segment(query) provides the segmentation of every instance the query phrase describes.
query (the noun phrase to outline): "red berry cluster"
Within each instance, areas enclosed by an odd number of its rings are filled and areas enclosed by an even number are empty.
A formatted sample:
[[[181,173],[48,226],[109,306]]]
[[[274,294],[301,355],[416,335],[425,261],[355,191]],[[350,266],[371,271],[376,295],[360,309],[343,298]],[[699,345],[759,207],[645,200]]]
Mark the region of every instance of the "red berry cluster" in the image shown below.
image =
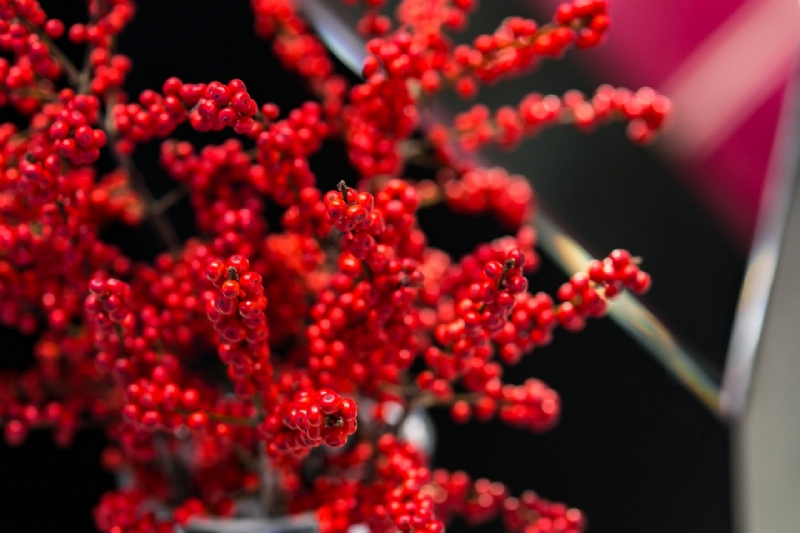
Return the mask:
[[[320,190],[314,187],[305,187],[297,193],[297,202],[286,210],[281,221],[287,232],[307,236],[319,237],[328,235],[331,227],[330,221]]]
[[[352,524],[363,524],[376,533],[389,533],[393,531],[409,532],[444,533],[444,524],[436,518],[434,501],[426,487],[430,480],[430,471],[426,465],[428,459],[411,445],[388,434],[381,436],[375,444],[363,449],[367,458],[373,461],[374,467],[371,482],[363,482],[330,476],[320,476],[315,482],[312,493],[300,496],[294,510],[316,509],[321,533],[345,533]]]
[[[179,90],[182,100],[188,104],[196,103],[194,109],[190,112],[189,117],[192,127],[198,131],[218,131],[226,127],[232,127],[236,133],[243,134],[249,133],[255,125],[253,118],[258,113],[258,107],[247,91],[245,84],[240,80],[236,79],[231,81],[227,85],[219,82],[212,82],[207,85],[202,84],[194,85],[182,85]]]
[[[139,429],[150,431],[161,429],[173,431],[180,427],[184,423],[184,419],[179,410],[189,410],[198,407],[196,399],[197,391],[190,389],[183,392],[171,379],[175,376],[170,376],[169,367],[162,364],[153,369],[153,379],[149,380],[144,378],[128,385],[126,389],[126,402],[122,410],[122,415],[125,421]]]
[[[552,428],[556,423],[560,414],[560,399],[557,393],[541,381],[534,379],[529,379],[521,386],[505,386],[502,390],[503,395],[502,399],[503,405],[499,411],[500,420],[514,427],[523,428],[535,432],[543,432]]]
[[[260,193],[270,195],[278,205],[289,207],[297,198],[298,192],[315,185],[315,177],[311,171],[308,156],[318,150],[331,130],[329,126],[322,118],[322,108],[315,102],[306,102],[299,108],[292,111],[286,119],[270,123],[268,127],[256,137],[257,160],[263,166],[263,174],[254,177],[254,185]],[[262,108],[262,112],[269,120],[277,119],[279,111],[277,106],[266,104]]]
[[[347,437],[355,433],[357,426],[357,409],[354,400],[343,398],[333,390],[326,389],[295,392],[291,401],[282,404],[278,412],[267,416],[259,429],[261,437],[268,442],[267,451],[271,456],[290,455],[303,458],[313,448],[323,444],[335,448],[343,447],[347,441]]]
[[[146,90],[140,95],[138,103],[118,104],[114,106],[111,112],[117,131],[122,138],[117,148],[126,153],[132,152],[136,143],[146,142],[154,138],[164,137],[168,135],[180,124],[185,120],[187,114],[183,104],[176,94],[169,93],[165,90],[165,97],[151,90]],[[165,83],[165,89],[170,89],[175,93],[174,86],[180,86],[180,82],[172,78]]]
[[[0,0],[0,106],[12,105],[27,124],[0,123],[0,324],[36,338],[33,366],[19,373],[0,371],[0,423],[7,443],[19,445],[31,430],[52,429],[57,444],[66,446],[85,423],[101,422],[110,443],[101,462],[132,486],[105,494],[95,511],[96,526],[105,533],[165,533],[197,516],[224,518],[247,513],[247,500],[279,514],[313,510],[323,532],[344,533],[360,523],[375,533],[442,533],[445,521],[456,515],[473,524],[501,516],[509,532],[578,533],[586,527],[582,513],[527,492],[515,499],[504,485],[430,469],[430,457],[402,437],[408,417],[419,408],[447,407],[456,423],[497,421],[538,433],[552,427],[561,415],[559,394],[535,378],[518,385],[504,382],[503,370],[552,340],[554,328],[580,329],[588,318],[604,315],[611,299],[625,290],[644,293],[651,283],[636,259],[620,249],[575,275],[553,297],[528,291],[528,277],[536,270],[535,195],[526,178],[475,166],[465,154],[491,143],[509,147],[545,126],[571,122],[583,130],[611,120],[628,120],[630,137],[643,142],[663,126],[669,102],[648,88],[635,92],[603,86],[590,98],[572,90],[561,97],[530,94],[518,105],[491,111],[480,105],[457,117],[453,127],[418,128],[426,94],[453,88],[463,96],[474,96],[479,84],[520,73],[570,48],[595,46],[609,28],[606,0],[575,0],[561,6],[550,24],[512,16],[493,31],[461,46],[443,31],[466,26],[475,0],[400,0],[395,21],[380,12],[384,0],[368,0],[359,29],[370,36],[361,83],[333,73],[335,62],[289,0],[252,0],[257,34],[269,38],[282,66],[301,75],[313,99],[283,113],[273,102],[257,106],[241,80],[190,84],[173,77],[132,99],[123,90],[132,61],[117,51],[117,37],[134,16],[132,0],[89,1],[86,21],[69,25],[46,14],[36,0]],[[454,213],[491,215],[517,233],[479,246],[458,261],[430,245],[417,211],[440,201]],[[163,248],[152,262],[135,260],[104,240],[105,228],[119,220],[136,228],[146,222]],[[341,142],[362,182],[327,192],[315,156]],[[162,168],[177,188],[155,200],[132,156],[140,143],[159,142]],[[183,243],[167,212],[187,196],[197,234]],[[181,126],[228,137],[219,144],[202,146],[167,138]],[[437,179],[416,183],[400,177],[406,165],[430,162]],[[87,58],[80,68],[57,46],[64,35]]]
[[[14,387],[14,383],[0,384],[0,398],[5,399],[0,410],[0,419],[4,424],[4,439],[9,445],[16,446],[23,442],[31,430],[39,428],[47,428],[53,431],[55,442],[60,446],[65,447],[72,443],[73,438],[79,427],[78,411],[76,404],[66,409],[62,404],[55,402],[42,403],[41,399],[44,395],[44,383],[41,377],[34,383],[28,374],[28,379],[25,383],[27,389],[26,393],[31,393],[28,403],[20,403],[13,398],[13,394],[8,394]]]
[[[421,490],[430,477],[430,471],[425,464],[425,458],[411,445],[400,441],[393,436],[386,434],[379,439],[376,446],[378,457],[376,461],[376,476],[379,481],[372,489],[379,493],[384,492],[389,496],[385,500],[385,516],[391,520],[396,528],[401,531],[424,531],[428,533],[443,533],[444,527],[441,521],[437,519],[434,513],[434,503],[430,495]]]
[[[586,272],[573,274],[569,281],[559,288],[557,296],[563,303],[558,307],[557,316],[562,326],[573,331],[583,329],[586,317],[601,317],[607,312],[607,300],[619,295],[625,288],[639,294],[649,291],[651,282],[650,275],[640,269],[627,250],[615,250],[602,261],[592,261],[588,266]]]
[[[352,231],[367,234],[371,228],[375,228],[378,234],[382,233],[384,228],[383,218],[379,210],[373,212],[374,202],[374,196],[367,192],[360,192],[347,186],[341,181],[337,191],[330,191],[323,197],[328,216],[338,230],[345,233]]]
[[[433,128],[432,136],[439,150],[446,152],[448,143],[456,141],[461,150],[472,152],[492,143],[504,148],[513,148],[526,136],[532,136],[545,127],[562,124],[574,124],[580,129],[589,130],[600,124],[616,120],[629,121],[628,134],[634,142],[643,143],[651,139],[655,132],[661,128],[670,110],[669,100],[649,88],[640,89],[636,94],[624,89],[615,89],[610,86],[601,86],[592,98],[587,100],[580,91],[569,91],[562,97],[532,93],[523,98],[518,107],[505,106],[498,109],[493,116],[486,106],[479,103],[467,111],[456,116],[452,130],[440,125]]]
[[[488,480],[484,478],[473,481],[468,474],[462,471],[449,472],[439,468],[433,472],[429,487],[433,494],[437,512],[447,523],[457,515],[470,525],[478,525],[500,517],[506,530],[512,533],[581,533],[588,527],[584,514],[577,509],[569,508],[563,504],[549,501],[539,496],[534,491],[525,491],[518,497],[511,496],[508,488],[501,483]]]
[[[365,83],[352,88],[350,95],[350,105],[346,106],[342,112],[348,146],[350,161],[364,178],[368,179],[381,174],[395,176],[402,167],[398,144],[411,135],[418,119],[413,97],[406,82],[400,79],[392,78],[380,73],[370,75]]]
[[[309,306],[304,303],[310,294],[317,294],[319,285],[324,281],[322,277],[314,275],[324,262],[324,255],[317,240],[303,235],[273,235],[264,240],[262,252],[264,263],[270,266],[265,272],[265,295],[270,303],[267,310],[267,316],[270,327],[270,338],[279,343],[292,336],[301,334],[304,328]]]
[[[125,489],[104,494],[94,511],[94,519],[99,530],[104,533],[139,533],[147,531],[155,533],[169,533],[175,530],[176,525],[186,524],[191,517],[201,517],[207,514],[207,510],[201,501],[190,497],[171,513],[168,519],[159,518],[155,511],[147,508],[147,494],[143,491],[135,489]]]
[[[194,148],[189,142],[165,141],[161,146],[161,164],[173,178],[188,187],[190,201],[195,211],[195,220],[200,232],[214,237],[211,248],[216,255],[223,256],[239,252],[250,257],[254,250],[245,246],[255,243],[264,232],[263,212],[265,204],[256,192],[265,176],[265,169],[257,165],[252,165],[244,150],[242,143],[237,139],[231,139],[219,146],[209,145],[196,154]]]
[[[206,310],[208,318],[219,333],[220,342],[218,352],[221,360],[227,364],[229,369],[229,377],[233,380],[236,392],[240,397],[249,397],[265,387],[271,379],[270,349],[267,343],[269,332],[264,313],[267,306],[261,275],[250,270],[250,264],[247,258],[240,255],[233,255],[225,262],[215,260],[209,263],[205,276],[218,287],[219,292],[206,300]]]
[[[553,20],[562,27],[579,26],[574,44],[580,48],[590,48],[598,45],[603,39],[610,26],[610,18],[608,14],[609,0],[573,0],[572,2],[559,5]]]
[[[87,24],[76,23],[70,26],[68,33],[69,39],[75,44],[81,44],[86,43],[100,49],[109,49],[113,38],[119,34],[133,18],[135,7],[133,0],[109,0],[102,11],[98,5],[92,9],[93,20]]]
[[[443,29],[461,30],[465,27],[469,13],[477,6],[477,0],[403,0],[398,7],[396,17],[398,23],[413,28],[421,33],[425,32],[435,36],[441,35]],[[381,31],[377,31],[374,33],[385,33],[388,29]],[[377,24],[385,27],[386,22]]]
[[[523,274],[525,255],[517,248],[507,249],[508,243],[499,243],[495,246],[482,248],[473,256],[469,256],[462,261],[459,277],[451,280],[455,297],[453,310],[441,316],[448,319],[438,324],[434,331],[436,341],[441,346],[450,346],[448,353],[431,348],[426,356],[428,364],[433,366],[445,378],[459,371],[459,366],[485,349],[491,340],[499,335],[516,338],[505,334],[507,320],[517,304],[517,296],[526,292],[528,283]],[[513,341],[501,346],[501,357],[515,360],[518,349]]]
[[[102,129],[94,129],[91,125],[97,123],[99,107],[99,101],[96,97],[79,95],[75,95],[70,91],[64,91],[59,95],[65,106],[48,130],[56,153],[62,157],[67,159],[74,165],[78,166],[91,164],[99,158],[100,150],[106,143],[106,132]]]
[[[94,76],[89,84],[89,88],[93,94],[100,96],[104,95],[110,91],[118,89],[122,87],[128,74],[132,68],[132,62],[127,56],[120,54],[112,54],[106,48],[98,47],[92,50],[89,59],[91,65],[94,70]]]
[[[118,220],[130,226],[136,226],[141,222],[144,215],[145,206],[140,196],[130,188],[127,177],[123,172],[116,170],[100,178],[88,199],[91,204],[91,213],[95,215],[94,220],[96,224],[104,220]]]
[[[199,341],[205,340],[207,345],[213,343],[216,331],[209,327],[204,305],[204,294],[198,294],[198,287],[205,287],[205,273],[207,265],[213,255],[208,246],[189,239],[185,245],[180,255],[176,257],[169,254],[160,254],[153,265],[139,263],[135,265],[131,283],[134,294],[140,295],[138,317],[140,322],[141,334],[150,349],[155,344],[162,344],[164,349],[178,353],[193,353],[193,347]]]
[[[541,57],[560,57],[568,47],[590,48],[600,43],[610,25],[607,14],[608,0],[575,0],[560,6],[552,23],[541,27],[531,20],[518,17],[509,18],[491,35],[486,34],[477,36],[472,45],[459,45],[453,51],[453,61],[443,69],[449,79],[456,80],[456,90],[462,97],[473,97],[477,90],[476,78],[483,82],[493,82],[501,77],[523,72],[536,65]]]
[[[374,196],[374,205],[365,219],[360,218],[373,202],[371,195],[355,194],[342,183],[339,192],[328,194],[326,198],[336,214],[345,197],[355,201],[360,197],[364,204],[356,203],[357,220],[346,219],[346,214],[339,221],[344,228],[353,227],[341,240],[342,253],[338,257],[338,270],[330,280],[330,286],[321,293],[317,304],[311,309],[312,325],[306,330],[311,356],[309,368],[323,386],[341,383],[341,390],[348,391],[354,386],[370,389],[377,388],[382,381],[395,382],[399,374],[413,362],[411,354],[418,349],[418,340],[414,335],[418,319],[414,305],[415,295],[423,277],[418,268],[425,242],[424,236],[416,227],[415,211],[419,203],[415,188],[400,180],[391,180]],[[343,359],[351,364],[337,364]]]
[[[604,94],[606,99],[610,101],[611,107],[621,113],[630,121],[627,132],[630,139],[635,142],[642,143],[649,141],[655,136],[662,127],[671,110],[670,101],[665,97],[646,87],[634,92],[624,89],[612,89],[604,86],[598,89],[598,94]]]
[[[89,283],[90,294],[86,297],[84,306],[95,329],[94,334],[96,348],[106,353],[105,357],[116,358],[119,354],[123,339],[126,335],[130,335],[135,323],[135,319],[130,309],[132,296],[131,288],[128,284],[113,278],[108,279],[94,278]]]
[[[490,364],[479,370],[474,364],[465,373],[463,382],[468,389],[480,391],[478,395],[471,395],[466,399],[461,399],[451,403],[451,419],[458,424],[465,424],[473,418],[480,422],[487,422],[499,414],[499,420],[514,427],[540,433],[549,430],[557,423],[560,413],[560,399],[557,393],[538,380],[530,379],[520,386],[503,384],[500,378],[502,371],[501,367]]]
[[[27,92],[36,92],[39,79],[52,80],[57,79],[61,73],[61,65],[51,57],[48,46],[37,33],[33,32],[16,18],[15,9],[19,9],[31,20],[42,20],[45,15],[37,3],[31,2],[24,6],[14,5],[16,2],[6,2],[4,11],[0,13],[0,50],[14,55],[11,60],[4,58],[0,61],[0,102],[4,105],[11,104],[25,115],[34,112],[42,106],[40,100]]]
[[[118,104],[112,109],[115,127],[122,139],[119,149],[126,153],[133,150],[134,144],[165,137],[173,132],[175,128],[187,120],[195,130],[203,132],[210,131],[218,131],[230,126],[236,133],[255,135],[261,130],[254,118],[258,112],[258,107],[247,91],[244,82],[235,78],[226,85],[214,80],[208,84],[186,84],[174,76],[164,82],[162,89],[163,95],[151,90],[142,91],[138,103]]]
[[[447,179],[444,183],[444,194],[447,205],[455,212],[475,215],[488,212],[498,219],[504,226],[513,229],[519,228],[525,221],[533,216],[532,209],[535,205],[534,192],[527,179],[518,175],[509,175],[501,166],[488,169],[477,168],[464,173],[459,179]]]

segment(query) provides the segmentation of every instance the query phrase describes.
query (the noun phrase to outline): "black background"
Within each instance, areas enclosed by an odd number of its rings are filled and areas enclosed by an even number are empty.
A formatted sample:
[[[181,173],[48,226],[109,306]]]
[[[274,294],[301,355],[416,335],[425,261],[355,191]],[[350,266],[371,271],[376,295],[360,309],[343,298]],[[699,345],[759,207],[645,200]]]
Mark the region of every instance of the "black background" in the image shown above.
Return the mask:
[[[731,530],[729,491],[729,432],[620,329],[607,320],[595,321],[582,334],[557,333],[554,345],[535,352],[506,375],[516,383],[531,375],[545,380],[563,396],[563,422],[551,433],[535,436],[496,424],[452,425],[445,411],[434,411],[438,441],[435,465],[460,470],[506,483],[517,493],[527,488],[586,510],[592,533],[696,533],[725,533]],[[666,310],[671,322],[689,332],[693,342],[723,353],[743,261],[703,213],[669,178],[669,172],[644,149],[628,147],[621,128],[611,127],[587,138],[562,130],[532,141],[565,158],[577,153],[569,172],[626,172],[632,183],[643,171],[654,178],[662,208],[654,215],[665,245],[653,247],[657,257],[645,256],[646,267],[654,273],[655,287],[651,302]],[[285,111],[307,98],[297,77],[282,73],[267,44],[252,36],[252,17],[245,2],[195,1],[141,2],[135,20],[120,39],[119,50],[132,58],[135,66],[126,86],[132,96],[147,88],[159,88],[165,79],[174,74],[189,82],[242,78],[257,102],[274,101]],[[90,512],[102,491],[113,488],[113,478],[100,468],[98,459],[105,442],[100,431],[82,431],[71,448],[59,450],[48,433],[34,432],[22,448],[10,448],[0,442],[0,532],[93,531]],[[430,232],[432,244],[458,255],[468,252],[478,240],[496,236],[495,228],[488,220],[451,217],[435,208],[421,214],[422,225]],[[322,184],[354,177],[339,146],[330,143],[312,162]],[[136,233],[113,227],[106,238],[122,245],[133,257],[148,258],[157,250],[145,230]],[[8,331],[0,331],[4,347],[1,366],[21,368],[30,363],[31,341]],[[143,146],[135,158],[158,196],[172,188],[157,164],[158,144]],[[591,85],[568,61],[548,66],[535,76],[543,86],[571,83]],[[567,277],[547,260],[532,280],[533,289],[554,291]],[[79,21],[84,2],[43,2],[47,11],[68,21]],[[648,241],[647,227],[626,225],[616,245],[625,246]],[[620,207],[642,204],[638,196],[653,193],[629,186],[616,191]],[[184,238],[193,231],[185,203],[170,212]],[[722,280],[709,294],[707,278],[685,274],[687,261],[692,270],[708,271]],[[594,226],[590,208],[584,218],[571,216],[568,224],[589,230]],[[180,129],[177,136],[205,143],[220,142],[221,136],[198,136]],[[681,249],[680,232],[703,234],[703,239]],[[668,286],[681,286],[679,295],[657,290],[661,281]],[[729,306],[712,316],[696,309]],[[82,51],[65,46],[77,61]],[[498,531],[499,524],[488,524],[483,531]],[[606,239],[614,241],[614,228],[604,233]],[[450,531],[463,530],[457,522]]]

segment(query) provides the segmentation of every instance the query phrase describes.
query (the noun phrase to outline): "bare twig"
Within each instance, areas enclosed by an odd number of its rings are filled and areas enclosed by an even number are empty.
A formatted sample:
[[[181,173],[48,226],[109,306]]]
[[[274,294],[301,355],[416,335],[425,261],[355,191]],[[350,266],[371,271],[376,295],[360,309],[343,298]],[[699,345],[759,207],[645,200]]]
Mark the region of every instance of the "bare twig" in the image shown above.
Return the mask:
[[[173,225],[162,212],[154,209],[156,202],[146,184],[144,177],[135,165],[131,157],[120,152],[115,146],[119,140],[119,134],[108,111],[115,105],[116,99],[114,95],[109,95],[106,100],[106,115],[104,120],[101,115],[100,121],[108,137],[108,146],[113,157],[118,166],[122,167],[128,175],[131,185],[143,201],[147,207],[147,220],[163,245],[173,254],[180,250],[181,244]]]
[[[259,442],[259,456],[258,467],[261,480],[260,487],[260,494],[261,508],[266,516],[270,516],[275,505],[276,491],[275,480],[269,467],[269,463],[266,452],[266,444],[263,440]]]
[[[149,207],[153,212],[160,214],[165,212],[168,210],[178,202],[189,194],[189,189],[182,185],[173,189],[165,195],[155,201],[153,205]]]
[[[186,481],[182,476],[169,449],[169,445],[165,434],[160,432],[154,435],[153,443],[156,454],[156,458],[163,475],[168,481],[170,486],[175,492],[173,496],[176,502],[185,500],[187,490]]]

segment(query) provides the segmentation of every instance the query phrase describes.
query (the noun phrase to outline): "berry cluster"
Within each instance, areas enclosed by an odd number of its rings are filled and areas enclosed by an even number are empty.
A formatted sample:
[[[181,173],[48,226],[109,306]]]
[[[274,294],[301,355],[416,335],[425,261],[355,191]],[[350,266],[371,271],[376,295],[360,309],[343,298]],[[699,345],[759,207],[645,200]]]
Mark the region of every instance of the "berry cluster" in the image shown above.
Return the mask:
[[[68,31],[68,37],[75,44],[88,44],[97,49],[110,49],[114,39],[127,25],[133,18],[135,7],[133,0],[109,0],[103,10],[98,5],[91,9],[92,20],[86,24],[76,23],[71,26]],[[59,19],[50,19],[59,24]],[[63,22],[59,27],[63,28]]]
[[[625,289],[640,294],[648,291],[651,283],[650,275],[640,270],[636,262],[626,250],[615,250],[602,261],[593,261],[589,264],[585,273],[574,273],[570,280],[559,288],[557,296],[563,303],[558,307],[557,315],[562,326],[573,331],[583,329],[586,317],[596,317],[603,316],[607,310],[607,299],[615,297]]]
[[[373,211],[374,201],[373,195],[367,192],[359,192],[346,186],[344,182],[340,182],[337,191],[330,191],[323,197],[328,216],[337,229],[345,233],[352,231],[359,233],[369,234],[370,228],[376,228],[377,234],[382,233],[384,225],[380,211]]]
[[[124,335],[130,335],[136,321],[130,310],[130,306],[132,297],[131,288],[128,284],[112,278],[108,279],[94,278],[89,283],[90,294],[86,297],[84,305],[90,321],[94,326],[95,347],[102,352],[97,355],[99,360],[107,361],[105,359],[118,357]]]
[[[479,104],[456,116],[451,130],[439,124],[431,132],[439,150],[446,151],[449,144],[455,141],[462,151],[472,152],[492,143],[507,149],[516,146],[524,137],[534,135],[545,127],[563,124],[572,124],[583,130],[590,130],[599,124],[617,120],[628,121],[628,134],[632,141],[642,143],[648,141],[661,126],[670,109],[669,100],[647,87],[633,93],[626,89],[601,86],[590,100],[578,91],[569,91],[562,97],[532,93],[524,97],[517,107],[505,106],[496,110],[493,115],[485,105]]]
[[[230,81],[227,85],[217,82],[212,82],[207,85],[182,85],[178,91],[185,103],[191,104],[199,92],[202,96],[196,100],[196,107],[190,112],[189,117],[193,128],[199,131],[218,131],[226,127],[232,127],[235,132],[241,134],[249,133],[255,125],[253,118],[259,110],[256,103],[247,92],[245,84],[239,79]],[[202,93],[201,87],[205,89]]]
[[[322,108],[315,102],[306,102],[299,108],[292,111],[286,119],[273,122],[256,137],[257,160],[263,166],[263,172],[254,177],[254,185],[260,193],[269,195],[279,205],[288,207],[297,200],[298,192],[315,185],[315,175],[311,172],[308,156],[318,151],[331,129],[322,118]],[[277,118],[279,111],[275,105],[265,104],[262,108],[262,113],[270,120]]]
[[[89,60],[95,75],[89,85],[89,89],[93,94],[101,96],[122,87],[125,81],[127,75],[132,68],[132,63],[128,57],[121,54],[112,54],[106,48],[98,47],[93,49],[90,55]]]
[[[523,492],[519,497],[511,496],[509,489],[505,485],[482,478],[473,481],[468,474],[462,471],[449,472],[440,469],[433,472],[429,490],[433,493],[437,513],[448,523],[453,517],[458,516],[471,525],[478,525],[500,517],[506,530],[512,533],[575,533],[584,531],[587,525],[584,514],[579,510],[542,498],[532,491]]]
[[[3,0],[0,13],[0,106],[12,106],[28,124],[0,123],[0,325],[36,337],[33,366],[20,372],[0,371],[0,422],[7,443],[18,446],[31,430],[50,429],[59,445],[67,445],[84,424],[101,422],[109,442],[101,463],[131,484],[102,496],[94,520],[103,533],[165,533],[199,516],[230,518],[256,503],[273,514],[314,512],[323,533],[344,533],[360,523],[374,533],[440,533],[455,515],[474,525],[500,516],[510,533],[580,533],[587,527],[582,513],[526,492],[516,499],[503,484],[430,469],[430,456],[403,438],[405,421],[416,409],[445,407],[456,423],[495,421],[536,433],[551,429],[561,414],[559,394],[535,377],[516,385],[504,381],[503,370],[552,340],[555,328],[579,331],[589,318],[605,315],[611,300],[624,291],[646,292],[651,280],[629,253],[619,249],[570,277],[554,296],[529,290],[529,277],[537,268],[534,191],[527,180],[498,168],[479,168],[465,154],[492,143],[508,148],[546,126],[570,122],[583,131],[612,120],[626,120],[632,140],[647,141],[667,120],[669,101],[647,88],[635,92],[603,85],[591,98],[572,90],[561,97],[530,94],[515,106],[491,112],[481,104],[456,117],[453,126],[420,127],[423,104],[434,93],[450,89],[470,98],[481,84],[525,72],[544,59],[600,43],[609,27],[607,0],[573,0],[560,6],[549,24],[515,16],[468,44],[458,44],[445,31],[464,28],[477,5],[474,0],[400,0],[394,20],[381,12],[384,0],[368,0],[358,29],[369,37],[362,81],[337,74],[335,62],[289,0],[251,0],[257,35],[270,40],[277,59],[304,80],[312,99],[286,111],[269,101],[258,106],[241,80],[189,84],[171,76],[158,88],[130,96],[124,90],[133,62],[118,51],[118,37],[134,15],[132,0],[89,1],[86,21],[69,24],[47,15],[36,0]],[[458,260],[431,245],[417,212],[440,202],[453,213],[491,216],[514,234],[483,244]],[[103,239],[118,221],[155,235],[162,248],[152,261],[136,260]],[[132,156],[142,144],[159,144],[161,166],[175,189],[156,199]],[[361,180],[354,188],[316,167],[318,153],[340,145]],[[168,210],[188,197],[195,236],[182,242]],[[185,129],[220,136],[219,144],[197,145],[168,137]],[[416,184],[402,173],[427,158],[432,174]],[[61,39],[85,51],[80,69],[57,45]]]
[[[7,443],[13,446],[20,445],[32,429],[47,428],[52,430],[57,444],[65,447],[70,444],[78,428],[78,418],[74,409],[66,409],[60,404],[56,402],[51,402],[41,405],[33,400],[38,398],[31,397],[29,403],[19,403],[13,400],[13,394],[9,394],[0,413],[0,417],[5,418],[4,433],[4,438]],[[3,384],[3,387],[13,388],[13,384]],[[5,389],[4,393],[11,392]]]
[[[483,213],[490,213],[503,225],[512,229],[520,228],[525,221],[533,216],[534,193],[527,179],[518,175],[509,175],[501,166],[489,169],[479,168],[465,172],[459,180],[449,175],[444,182],[445,203],[455,212],[475,215]]]
[[[553,20],[562,27],[579,26],[574,44],[580,48],[588,48],[596,46],[601,42],[610,26],[610,18],[608,14],[609,0],[574,0],[570,3],[563,3],[557,9]]]
[[[391,78],[379,72],[371,75],[365,83],[352,88],[350,92],[350,104],[343,109],[342,115],[351,162],[364,178],[371,178],[377,175],[395,175],[400,171],[401,163],[399,152],[399,143],[411,135],[418,120],[417,111],[409,86],[404,79]]]
[[[157,367],[152,380],[142,379],[128,385],[126,389],[126,402],[122,410],[122,416],[127,422],[147,431],[154,431],[158,429],[174,430],[184,425],[184,420],[178,410],[183,409],[189,410],[198,407],[196,399],[197,391],[192,390],[182,391],[170,379],[168,367],[162,364]],[[189,416],[186,424],[193,429],[195,425],[193,417]]]
[[[134,144],[168,136],[187,119],[195,130],[203,132],[218,131],[230,126],[236,133],[256,135],[260,130],[254,118],[258,112],[258,107],[247,91],[244,82],[238,79],[232,80],[226,85],[214,80],[208,84],[187,84],[172,76],[162,86],[163,95],[149,89],[141,93],[138,103],[118,104],[113,107],[114,128],[122,138],[119,149],[124,152],[132,152]]]
[[[112,115],[117,132],[122,138],[118,145],[119,150],[128,153],[134,149],[134,144],[148,141],[154,138],[164,137],[170,134],[186,117],[186,111],[184,105],[175,94],[169,94],[162,96],[151,90],[146,90],[139,97],[139,103],[117,104],[112,108]],[[175,85],[170,78],[165,84],[165,89]]]
[[[221,360],[228,365],[230,377],[239,396],[248,397],[263,389],[269,381],[272,368],[269,361],[270,349],[267,343],[269,332],[264,313],[267,306],[261,275],[251,270],[248,259],[240,255],[233,255],[225,262],[217,260],[211,261],[206,270],[206,277],[218,287],[219,293],[206,298],[206,313],[215,330],[219,332],[220,341],[218,352]]]
[[[145,531],[150,531],[156,533],[169,533],[174,531],[176,526],[186,524],[191,517],[201,517],[207,515],[207,510],[201,501],[196,499],[188,499],[171,513],[168,519],[159,518],[154,510],[144,511],[147,495],[143,490],[129,489],[105,494],[95,509],[94,514],[95,522],[99,530],[104,533],[137,533]]]
[[[136,226],[143,220],[145,207],[141,198],[130,187],[126,175],[122,172],[115,170],[101,177],[92,191],[89,200],[95,223],[105,220],[118,220],[129,226]]]
[[[373,463],[372,480],[367,482],[358,482],[344,477],[322,476],[316,479],[312,492],[298,496],[293,510],[300,512],[307,509],[316,509],[321,533],[345,533],[352,523],[364,524],[372,531],[379,533],[422,531],[429,533],[442,533],[445,525],[435,516],[435,503],[428,490],[430,475],[425,456],[408,443],[399,441],[394,435],[386,434],[380,437],[376,443],[355,451],[353,455],[363,456]]]
[[[276,414],[267,416],[259,429],[261,436],[268,442],[267,451],[271,456],[286,454],[303,457],[313,448],[323,444],[337,449],[345,445],[347,437],[355,433],[357,425],[356,417],[357,409],[354,400],[342,398],[337,392],[327,389],[320,389],[315,391],[301,391],[295,394],[291,402],[284,403]]]
[[[106,143],[106,132],[102,129],[93,129],[91,125],[97,123],[99,107],[99,101],[96,97],[77,95],[66,89],[59,95],[64,104],[64,108],[49,128],[49,135],[52,140],[55,152],[62,157],[68,159],[74,166],[89,165],[98,159],[101,149]]]

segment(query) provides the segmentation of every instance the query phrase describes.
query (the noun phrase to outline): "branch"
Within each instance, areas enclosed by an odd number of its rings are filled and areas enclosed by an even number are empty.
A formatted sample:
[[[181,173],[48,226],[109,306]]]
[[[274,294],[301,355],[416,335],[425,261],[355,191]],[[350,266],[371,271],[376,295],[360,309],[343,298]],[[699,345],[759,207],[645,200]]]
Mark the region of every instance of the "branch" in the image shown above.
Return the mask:
[[[115,97],[111,94],[106,100],[106,115],[104,119],[100,113],[100,121],[108,137],[108,147],[117,165],[123,168],[128,175],[131,185],[147,206],[147,219],[162,244],[173,254],[178,252],[181,247],[181,242],[171,222],[164,216],[163,211],[156,208],[157,202],[147,186],[144,177],[135,165],[131,157],[120,152],[116,146],[120,139],[119,134],[109,112],[115,104]]]
[[[165,195],[155,201],[152,206],[148,206],[154,213],[161,214],[165,212],[173,206],[179,201],[188,195],[190,191],[187,187],[182,185],[173,189]]]

